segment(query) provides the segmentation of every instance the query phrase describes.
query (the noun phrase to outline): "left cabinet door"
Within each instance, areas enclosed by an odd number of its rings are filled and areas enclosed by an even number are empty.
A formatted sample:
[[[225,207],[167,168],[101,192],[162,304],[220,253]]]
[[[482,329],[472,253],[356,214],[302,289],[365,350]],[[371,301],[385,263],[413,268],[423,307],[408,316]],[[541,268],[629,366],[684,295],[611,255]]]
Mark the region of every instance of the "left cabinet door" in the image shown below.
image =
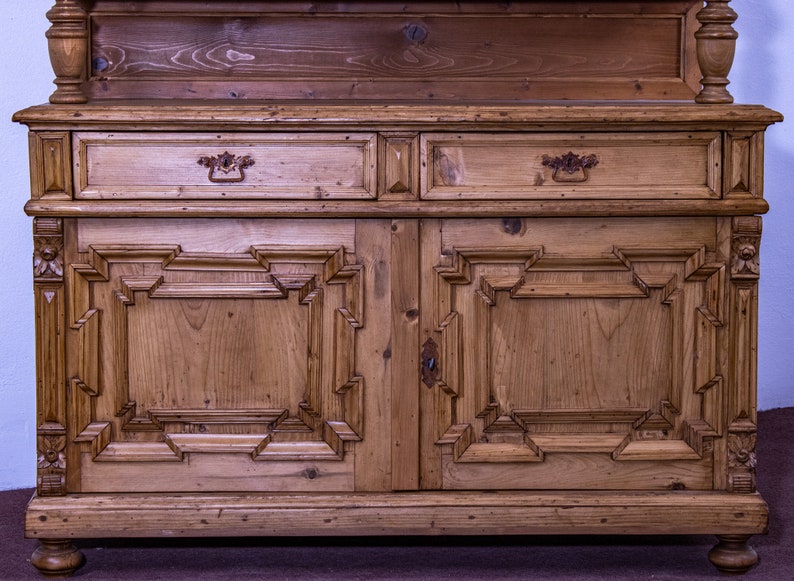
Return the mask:
[[[388,419],[376,416],[388,407],[389,371],[372,364],[371,351],[388,351],[390,324],[366,321],[389,313],[389,295],[382,257],[389,247],[388,221],[227,219],[117,219],[87,218],[64,221],[67,409],[68,413],[67,488],[70,492],[177,491],[340,491],[388,489],[389,436]]]

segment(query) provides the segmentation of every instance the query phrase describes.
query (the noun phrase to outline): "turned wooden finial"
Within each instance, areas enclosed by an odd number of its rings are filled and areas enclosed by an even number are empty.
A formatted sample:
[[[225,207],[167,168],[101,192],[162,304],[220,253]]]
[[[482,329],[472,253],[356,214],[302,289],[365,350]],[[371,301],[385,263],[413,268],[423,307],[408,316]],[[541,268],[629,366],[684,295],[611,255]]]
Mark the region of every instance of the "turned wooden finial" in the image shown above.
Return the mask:
[[[732,27],[737,18],[736,12],[728,5],[731,0],[707,0],[704,8],[698,12],[697,17],[702,26],[695,34],[697,41],[697,54],[702,76],[701,83],[703,88],[695,100],[699,103],[732,103],[733,99],[726,87],[729,83],[728,75],[732,66],[738,34]]]
[[[88,46],[87,14],[78,0],[56,0],[54,7],[45,14],[52,25],[46,34],[51,63],[56,76],[54,82],[58,88],[49,99],[51,103],[84,103],[88,101],[81,89],[81,85],[86,76],[86,61]]]

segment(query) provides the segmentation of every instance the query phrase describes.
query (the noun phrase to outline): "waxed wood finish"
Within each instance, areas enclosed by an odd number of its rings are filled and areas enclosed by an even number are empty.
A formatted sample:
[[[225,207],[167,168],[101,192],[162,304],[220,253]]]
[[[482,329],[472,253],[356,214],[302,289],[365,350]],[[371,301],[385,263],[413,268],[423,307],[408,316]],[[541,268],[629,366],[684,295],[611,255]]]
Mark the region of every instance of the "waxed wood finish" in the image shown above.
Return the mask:
[[[376,135],[364,132],[351,134],[274,134],[267,136],[199,134],[188,140],[183,134],[152,135],[139,133],[76,133],[73,140],[74,156],[76,161],[79,199],[148,198],[238,198],[255,197],[278,198],[341,199],[371,198],[376,196],[375,157]],[[219,160],[227,153],[231,160],[225,168]],[[216,158],[214,162],[198,163],[207,158]]]
[[[202,3],[182,3],[176,11],[154,19],[114,12],[115,3],[96,3],[90,22],[92,67],[87,90],[93,98],[156,98],[167,97],[229,99],[287,98],[292,99],[502,99],[691,99],[698,92],[695,62],[687,59],[696,24],[693,1],[663,2],[649,5],[636,2],[574,2],[563,12],[549,2],[467,3],[348,3],[321,2],[310,5],[267,2],[237,4],[209,14]],[[257,12],[277,12],[263,18]],[[597,11],[597,19],[584,18]]]
[[[163,534],[202,536],[222,536],[275,534],[300,536],[381,534],[385,527],[395,534],[513,534],[525,532],[548,534],[613,532],[617,533],[666,532],[672,527],[685,534],[708,534],[716,527],[742,534],[758,531],[766,520],[766,506],[757,495],[742,495],[735,498],[727,494],[658,493],[646,494],[626,492],[614,494],[544,493],[522,493],[498,492],[484,495],[476,493],[406,493],[374,494],[182,495],[175,497],[139,494],[115,495],[84,495],[59,498],[34,498],[26,518],[29,535],[44,539],[55,531],[80,537],[95,535],[129,537]],[[562,510],[570,516],[563,524],[558,517]],[[128,526],[132,514],[139,527]]]
[[[33,217],[37,398],[37,493],[27,509],[26,534],[42,542],[30,562],[47,575],[68,575],[84,561],[69,539],[120,536],[547,534],[590,533],[719,535],[709,559],[724,572],[741,573],[759,560],[746,539],[767,529],[767,507],[755,489],[757,307],[762,226],[764,130],[782,117],[760,105],[732,105],[726,88],[736,35],[728,0],[520,2],[242,2],[55,0],[48,37],[57,84],[50,105],[30,107],[13,117],[30,128],[31,197],[24,210]]]
[[[423,134],[422,157],[427,171],[422,180],[422,197],[426,199],[468,199],[597,198],[719,198],[720,152],[719,134],[714,133],[647,133],[625,134],[570,134],[563,137],[541,133],[528,136],[492,134]],[[578,167],[571,170],[549,168],[548,159],[562,159],[569,152],[580,158],[592,156],[595,161],[594,167]],[[675,175],[670,177],[670,164],[677,164]]]

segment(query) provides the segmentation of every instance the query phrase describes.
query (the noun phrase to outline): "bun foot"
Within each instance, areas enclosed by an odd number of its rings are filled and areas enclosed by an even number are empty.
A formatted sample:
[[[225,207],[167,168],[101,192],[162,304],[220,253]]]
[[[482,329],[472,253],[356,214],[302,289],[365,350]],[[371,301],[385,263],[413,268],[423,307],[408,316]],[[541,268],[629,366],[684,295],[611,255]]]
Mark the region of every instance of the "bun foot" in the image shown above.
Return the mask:
[[[732,575],[739,575],[744,573],[757,564],[759,559],[755,550],[747,544],[747,541],[752,535],[718,535],[718,544],[713,547],[708,555],[710,560],[717,568],[721,573]]]
[[[69,541],[54,541],[48,540],[40,542],[40,546],[33,552],[31,559],[31,564],[38,569],[41,574],[50,577],[64,577],[70,575],[84,564],[85,558],[83,554]]]

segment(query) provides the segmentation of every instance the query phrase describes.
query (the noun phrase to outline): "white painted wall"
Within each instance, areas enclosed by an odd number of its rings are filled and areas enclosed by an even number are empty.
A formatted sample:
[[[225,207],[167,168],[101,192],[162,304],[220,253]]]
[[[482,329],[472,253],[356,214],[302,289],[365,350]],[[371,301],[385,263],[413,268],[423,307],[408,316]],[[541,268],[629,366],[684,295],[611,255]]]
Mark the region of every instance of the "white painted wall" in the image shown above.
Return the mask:
[[[782,113],[786,118],[784,122],[770,127],[765,139],[765,196],[772,208],[764,218],[761,258],[761,279],[759,303],[759,347],[758,376],[760,409],[794,406],[794,302],[790,293],[794,292],[794,181],[790,174],[794,169],[794,77],[794,15],[790,0],[735,0],[731,3],[740,16],[735,26],[740,35],[729,88],[738,103],[761,103]]]
[[[34,349],[31,268],[32,245],[30,220],[22,210],[29,188],[26,129],[10,122],[13,112],[26,106],[45,102],[53,89],[44,33],[48,25],[45,15],[53,0],[27,0],[6,11],[0,41],[0,159],[5,160],[0,171],[0,193],[4,197],[0,219],[0,248],[4,248],[0,284],[0,490],[35,486],[35,450]],[[780,111],[792,121],[770,128],[766,142],[766,196],[773,208],[764,221],[759,354],[759,408],[764,409],[794,405],[791,364],[794,359],[794,303],[788,293],[794,293],[794,199],[789,187],[794,160],[794,132],[789,128],[794,119],[794,58],[794,13],[788,5],[790,0],[734,0],[733,4],[741,16],[736,25],[740,38],[730,88],[738,103],[761,103]]]
[[[0,490],[35,486],[35,397],[31,221],[21,210],[29,194],[29,170],[27,150],[27,128],[10,122],[13,112],[30,105],[46,102],[51,91],[52,70],[49,65],[47,46],[44,33],[48,26],[45,14],[54,3],[49,0],[28,0],[14,3],[14,10],[4,10],[3,22],[0,26],[0,158],[3,162],[0,171],[0,248],[3,252],[0,280]]]

